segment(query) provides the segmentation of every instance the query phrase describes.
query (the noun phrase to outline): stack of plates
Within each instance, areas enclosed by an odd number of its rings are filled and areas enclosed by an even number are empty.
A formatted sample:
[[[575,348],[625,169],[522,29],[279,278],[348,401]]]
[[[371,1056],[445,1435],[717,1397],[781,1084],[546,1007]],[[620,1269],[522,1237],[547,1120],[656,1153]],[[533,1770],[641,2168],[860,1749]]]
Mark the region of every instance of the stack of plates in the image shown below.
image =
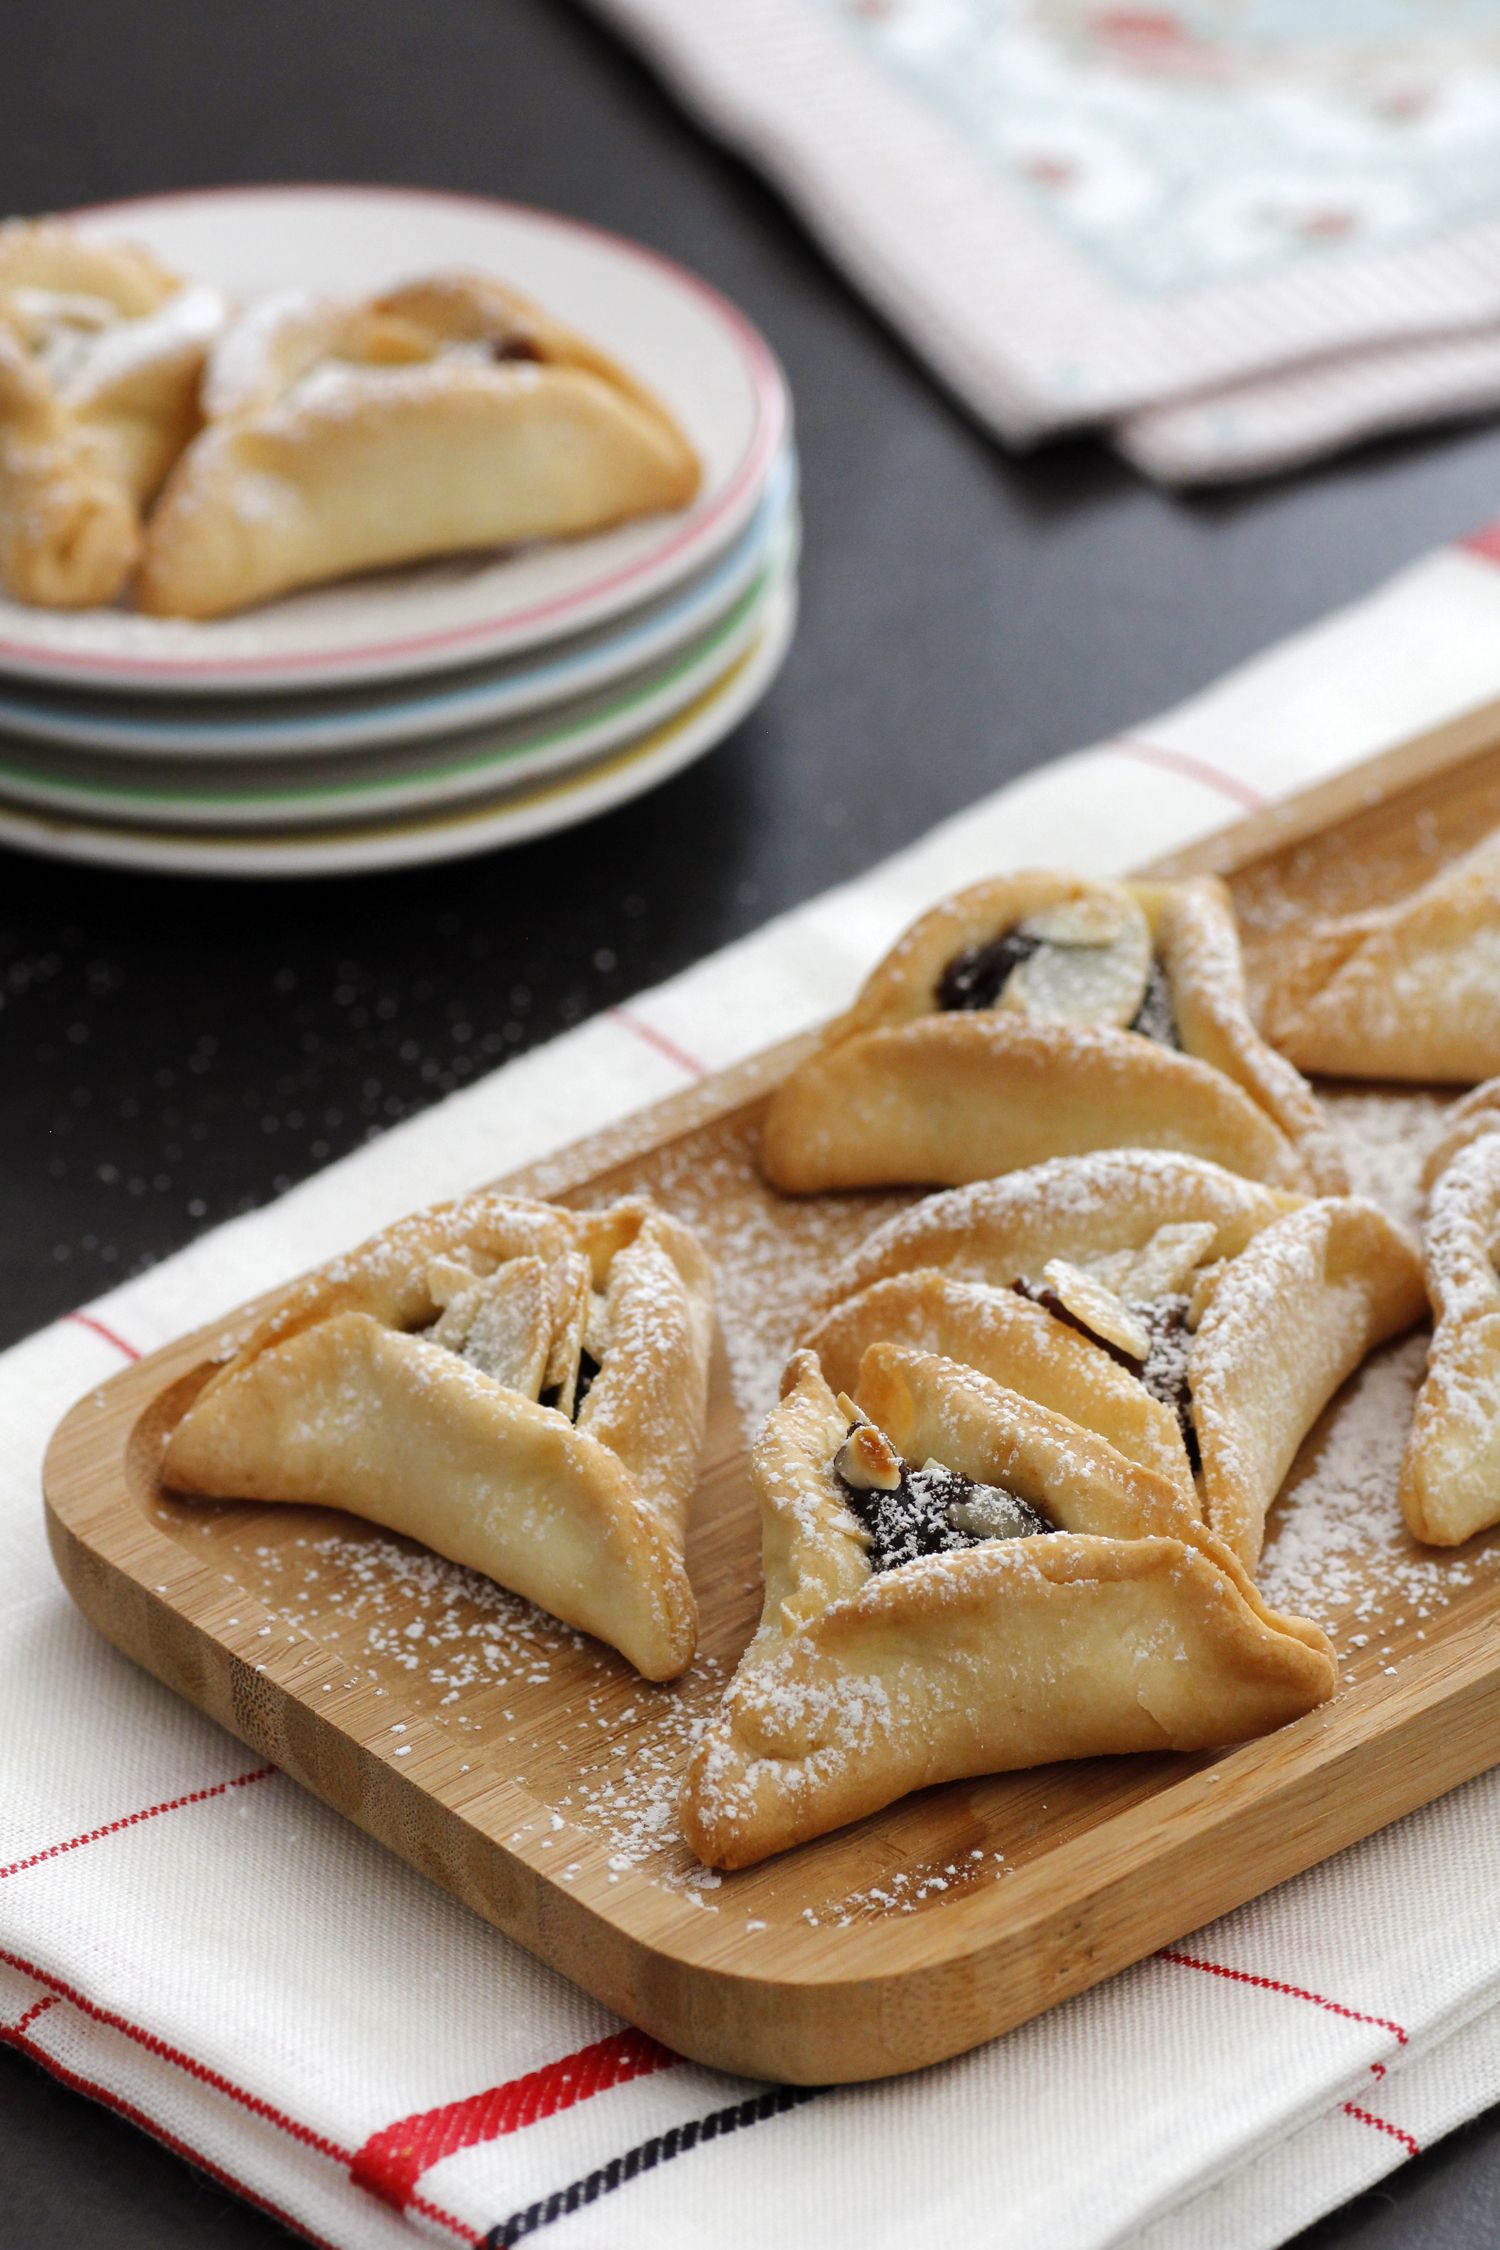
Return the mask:
[[[683,270],[612,236],[517,207],[410,191],[284,188],[149,199],[76,215],[90,231],[144,242],[176,270],[245,295],[292,285],[356,295],[430,269],[470,265],[515,283],[643,376],[676,413],[704,461],[704,485],[692,509],[584,539],[426,566],[313,591],[206,625],[109,611],[54,613],[0,601],[0,841],[73,859],[192,872],[267,876],[382,867],[459,856],[560,828],[636,796],[713,747],[764,693],[785,654],[795,619],[798,519],[786,389],[768,346],[736,310]]]

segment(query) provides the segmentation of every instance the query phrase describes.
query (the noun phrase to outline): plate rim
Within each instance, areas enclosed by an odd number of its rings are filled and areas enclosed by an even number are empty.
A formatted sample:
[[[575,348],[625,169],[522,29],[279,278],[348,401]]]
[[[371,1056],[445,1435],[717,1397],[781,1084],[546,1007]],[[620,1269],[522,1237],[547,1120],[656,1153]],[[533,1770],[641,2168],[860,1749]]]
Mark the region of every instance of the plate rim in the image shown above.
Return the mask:
[[[79,679],[170,693],[173,688],[232,689],[248,679],[272,693],[275,680],[294,686],[309,678],[390,677],[441,671],[462,660],[461,651],[520,650],[561,636],[569,616],[589,604],[586,615],[600,625],[630,607],[632,586],[672,561],[673,567],[657,589],[664,592],[684,572],[683,555],[702,551],[705,561],[732,535],[748,496],[758,487],[786,439],[790,424],[789,392],[778,359],[756,325],[714,285],[663,252],[593,222],[510,199],[452,190],[377,182],[305,180],[234,184],[175,190],[72,207],[52,215],[67,221],[92,220],[176,205],[260,201],[310,195],[435,204],[515,217],[583,237],[661,273],[703,303],[731,334],[744,359],[756,405],[756,424],[744,456],[706,513],[677,524],[653,554],[622,565],[586,590],[549,596],[498,627],[493,621],[325,652],[266,656],[173,658],[46,649],[0,632],[0,671],[68,685]]]
[[[628,739],[599,758],[474,803],[458,803],[432,816],[264,837],[145,829],[52,815],[0,799],[0,848],[67,863],[107,867],[125,873],[214,880],[297,880],[377,874],[467,857],[537,839],[612,811],[705,756],[751,713],[774,683],[794,638],[798,607],[796,573],[789,573],[767,600],[763,629],[720,678],[641,738]]]
[[[254,767],[241,776],[212,766],[193,777],[202,786],[177,788],[132,779],[127,768],[115,779],[58,780],[43,773],[17,773],[0,748],[0,808],[80,819],[90,826],[179,834],[279,830],[299,823],[324,832],[342,821],[362,825],[430,815],[583,768],[670,726],[675,718],[712,695],[773,622],[796,569],[796,542],[791,534],[763,557],[756,572],[728,608],[691,638],[591,696],[430,739],[433,756],[404,773],[360,774],[357,753],[337,753],[337,771],[286,780],[260,793]],[[520,741],[495,743],[496,736],[512,729],[527,731]],[[389,745],[397,752],[413,752],[421,742]]]
[[[661,591],[658,601],[597,628],[538,650],[536,664],[521,655],[498,659],[472,692],[480,705],[491,687],[503,698],[476,711],[461,707],[470,691],[441,685],[450,672],[368,683],[363,709],[308,712],[284,719],[285,698],[266,699],[260,716],[223,718],[177,717],[177,698],[149,698],[150,714],[123,710],[117,720],[103,712],[96,735],[89,715],[100,707],[90,700],[78,731],[71,708],[28,700],[25,689],[47,692],[41,682],[19,681],[0,670],[0,750],[12,743],[120,760],[169,759],[227,767],[264,759],[358,755],[367,750],[539,717],[577,698],[600,693],[648,665],[658,664],[714,627],[767,567],[787,526],[799,518],[797,462],[789,447],[771,467],[760,502],[733,537],[693,575]],[[223,729],[248,729],[242,739],[223,739]],[[541,671],[545,692],[532,694],[536,672]],[[515,682],[514,700],[503,699],[506,682]],[[353,685],[324,693],[360,694]],[[266,728],[288,737],[267,742]],[[123,740],[122,728],[145,739]],[[374,731],[352,732],[363,721]]]

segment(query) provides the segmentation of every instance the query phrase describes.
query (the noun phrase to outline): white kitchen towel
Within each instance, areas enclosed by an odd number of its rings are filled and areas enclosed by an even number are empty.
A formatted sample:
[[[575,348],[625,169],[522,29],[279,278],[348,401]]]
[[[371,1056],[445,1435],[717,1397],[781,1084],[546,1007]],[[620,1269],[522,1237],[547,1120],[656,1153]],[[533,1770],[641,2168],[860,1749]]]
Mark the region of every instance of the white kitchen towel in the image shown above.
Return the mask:
[[[905,338],[1006,441],[1023,445],[1068,426],[1115,425],[1122,448],[1147,472],[1176,483],[1258,475],[1385,429],[1500,403],[1500,10],[1493,0],[1382,0],[1378,7],[1334,0],[1184,0],[1150,8],[1092,0],[630,0],[591,0],[713,129],[759,165]]]
[[[998,868],[1061,858],[1099,872],[1142,861],[1264,800],[1500,695],[1500,549],[1485,537],[1427,558],[1361,604],[1295,638],[1158,721],[1011,784],[864,877],[514,1064],[12,1350],[0,1363],[0,1711],[0,2036],[321,2242],[352,2250],[410,2240],[511,2243],[538,2232],[557,2250],[758,2250],[770,2238],[818,2250],[896,2250],[914,2239],[973,2239],[993,2250],[1095,2250],[1129,2241],[1157,2250],[1258,2250],[1285,2237],[1500,2096],[1500,1774],[1467,1787],[1007,2038],[913,2079],[811,2095],[734,2080],[672,2057],[524,1954],[117,1655],[75,1614],[54,1575],[42,1533],[38,1468],[47,1433],[74,1398],[122,1364],[424,1202],[500,1174],[828,1012],[907,919],[955,884]]]

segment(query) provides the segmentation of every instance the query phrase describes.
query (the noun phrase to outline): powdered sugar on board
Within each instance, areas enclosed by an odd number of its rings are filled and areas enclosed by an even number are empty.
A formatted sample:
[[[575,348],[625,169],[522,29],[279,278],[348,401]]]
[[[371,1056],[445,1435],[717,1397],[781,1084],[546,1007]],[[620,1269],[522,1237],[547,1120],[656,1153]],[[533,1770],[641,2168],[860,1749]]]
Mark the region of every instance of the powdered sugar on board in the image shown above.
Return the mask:
[[[910,1196],[873,1194],[826,1196],[789,1202],[762,1182],[755,1161],[757,1126],[739,1123],[709,1138],[694,1136],[663,1148],[644,1171],[640,1184],[701,1236],[714,1260],[718,1315],[728,1358],[732,1388],[748,1443],[776,1400],[783,1366],[829,1276],[851,1248],[911,1200]]]
[[[871,1231],[915,1199],[893,1194],[781,1199],[758,1180],[754,1122],[739,1116],[709,1124],[643,1157],[626,1157],[578,1199],[592,1204],[641,1190],[700,1233],[714,1261],[729,1394],[716,1397],[705,1488],[695,1510],[689,1560],[704,1619],[703,1645],[690,1671],[668,1688],[645,1685],[612,1653],[482,1579],[352,1519],[321,1511],[193,1507],[164,1500],[175,1531],[263,1604],[288,1643],[317,1641],[391,1714],[388,1755],[408,1760],[419,1720],[454,1746],[463,1770],[516,1782],[537,1809],[500,1841],[540,1854],[563,1886],[603,1863],[609,1883],[648,1882],[750,1934],[784,1928],[787,1915],[830,1930],[922,1913],[1005,1876],[1077,1829],[1153,1792],[1181,1763],[1143,1759],[1054,1768],[904,1800],[861,1840],[859,1876],[827,1880],[813,1845],[789,1884],[778,1863],[721,1879],[698,1866],[681,1836],[676,1804],[682,1775],[759,1612],[759,1530],[742,1454],[775,1398],[785,1358],[828,1276]],[[1500,1574],[1500,1560],[1480,1541],[1454,1555],[1420,1548],[1406,1535],[1395,1499],[1400,1456],[1425,1353],[1425,1330],[1378,1354],[1334,1403],[1310,1438],[1271,1517],[1262,1579],[1271,1602],[1319,1621],[1333,1634],[1346,1684],[1383,1673],[1439,1627],[1444,1611]],[[1325,1095],[1356,1186],[1409,1226],[1418,1216],[1421,1167],[1449,1104],[1439,1093],[1339,1087]]]

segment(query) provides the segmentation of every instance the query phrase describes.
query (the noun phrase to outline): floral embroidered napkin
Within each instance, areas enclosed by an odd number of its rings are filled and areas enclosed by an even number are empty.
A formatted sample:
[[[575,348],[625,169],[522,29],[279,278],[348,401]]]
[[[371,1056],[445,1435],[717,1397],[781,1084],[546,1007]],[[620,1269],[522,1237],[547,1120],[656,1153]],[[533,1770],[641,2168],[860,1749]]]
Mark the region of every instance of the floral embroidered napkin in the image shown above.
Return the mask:
[[[1149,8],[1072,0],[627,0],[592,0],[713,128],[763,166],[818,236],[920,354],[1009,444],[1026,445],[1064,429],[1101,425],[1144,471],[1171,482],[1261,475],[1395,426],[1493,408],[1500,399],[1500,8],[1485,0],[1188,0]]]

